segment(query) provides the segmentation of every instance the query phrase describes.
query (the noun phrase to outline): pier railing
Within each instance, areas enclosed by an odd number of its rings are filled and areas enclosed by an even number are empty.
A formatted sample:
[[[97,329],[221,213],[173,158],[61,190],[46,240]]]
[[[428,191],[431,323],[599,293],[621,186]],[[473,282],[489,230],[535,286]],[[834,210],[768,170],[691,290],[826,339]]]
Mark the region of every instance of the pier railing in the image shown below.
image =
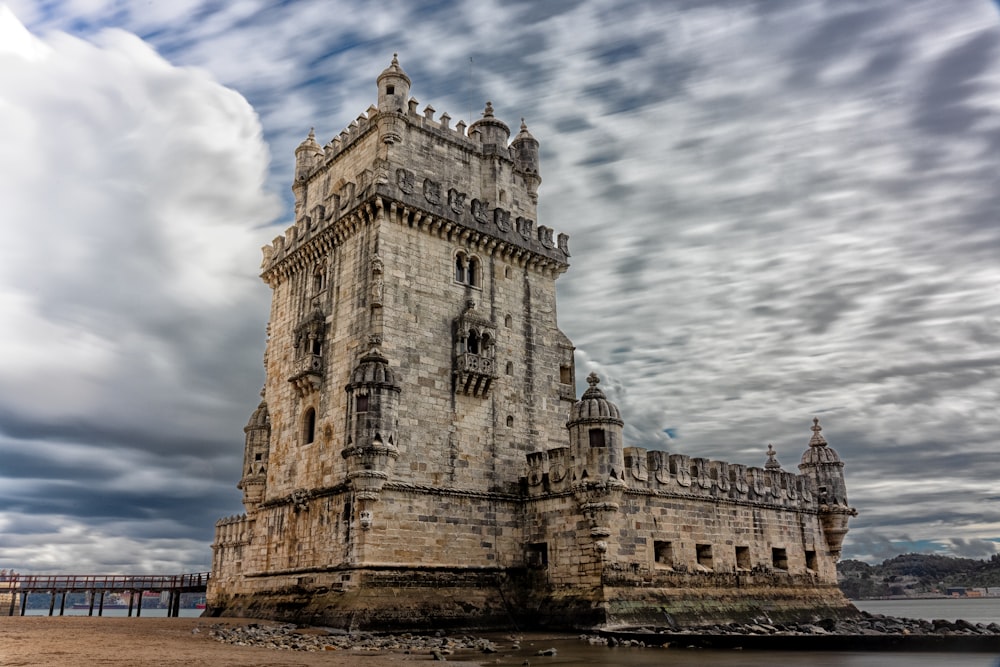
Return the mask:
[[[60,598],[59,615],[64,615],[67,594],[81,592],[88,593],[88,615],[92,615],[96,607],[99,616],[103,614],[106,593],[119,593],[128,595],[128,616],[132,616],[134,607],[137,617],[141,615],[143,594],[147,592],[159,592],[161,596],[166,592],[168,616],[175,617],[179,615],[181,593],[206,593],[210,572],[168,575],[32,575],[14,574],[0,578],[0,600],[8,602],[8,616],[14,616],[16,608],[20,607],[20,615],[25,615],[29,593],[46,593],[50,594],[49,615],[54,615],[56,598]]]

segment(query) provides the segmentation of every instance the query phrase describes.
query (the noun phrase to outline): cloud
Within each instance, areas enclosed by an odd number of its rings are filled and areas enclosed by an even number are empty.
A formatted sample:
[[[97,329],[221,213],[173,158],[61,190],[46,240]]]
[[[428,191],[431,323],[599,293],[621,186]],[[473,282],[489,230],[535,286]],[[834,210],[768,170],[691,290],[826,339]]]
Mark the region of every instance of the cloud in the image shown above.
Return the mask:
[[[213,519],[206,509],[221,510],[234,498],[230,469],[238,470],[238,443],[241,423],[262,379],[260,368],[246,363],[262,352],[266,291],[253,276],[261,228],[280,212],[279,200],[264,189],[269,154],[256,114],[239,94],[218,84],[204,70],[174,67],[134,36],[118,30],[105,30],[88,41],[57,32],[41,40],[27,33],[8,10],[0,8],[0,34],[17,36],[17,40],[0,40],[0,136],[5,161],[0,166],[0,198],[4,203],[0,257],[0,304],[6,325],[0,329],[0,448],[5,505],[58,520],[61,547],[49,546],[50,557],[74,563],[79,549],[102,544],[109,535],[99,527],[138,513],[153,523],[175,513],[184,497],[201,524],[182,530],[188,539],[210,540]],[[18,557],[17,539],[4,538],[0,561]],[[123,533],[113,540],[120,545],[140,537]]]
[[[15,216],[1,220],[0,304],[9,325],[0,332],[0,453],[25,496],[23,511],[55,522],[60,517],[39,495],[65,489],[82,514],[109,510],[86,501],[74,467],[141,505],[128,481],[129,465],[151,471],[141,482],[184,477],[210,497],[191,535],[209,535],[212,517],[235,512],[242,423],[256,404],[267,293],[254,277],[258,246],[280,232],[288,218],[292,151],[313,125],[324,144],[375,100],[374,79],[395,51],[413,81],[413,96],[456,119],[477,116],[487,98],[512,127],[522,115],[542,145],[539,222],[571,234],[572,268],[559,282],[559,324],[577,346],[578,380],[594,369],[625,418],[628,443],[760,466],[772,442],[785,469],[794,470],[818,414],[827,438],[845,461],[850,497],[859,510],[844,552],[893,555],[908,548],[958,551],[1000,535],[1000,518],[990,509],[999,386],[995,349],[1000,325],[996,176],[1000,151],[1000,56],[996,7],[984,2],[912,2],[821,0],[749,2],[643,1],[382,3],[377,11],[367,2],[211,3],[13,4],[15,10],[44,40],[11,39],[0,70],[0,132],[12,148],[0,152],[0,194]],[[183,484],[150,496],[184,506],[192,487]],[[143,37],[168,63],[137,38],[104,28],[115,25]],[[46,459],[73,460],[45,474]]]

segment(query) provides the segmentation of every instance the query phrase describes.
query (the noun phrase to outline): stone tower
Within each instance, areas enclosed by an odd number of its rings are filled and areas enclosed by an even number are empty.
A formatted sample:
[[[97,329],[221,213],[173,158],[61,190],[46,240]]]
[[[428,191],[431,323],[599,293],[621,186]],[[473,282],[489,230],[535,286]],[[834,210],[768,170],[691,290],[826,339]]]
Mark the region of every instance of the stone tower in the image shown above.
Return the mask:
[[[376,102],[322,147],[312,130],[295,151],[295,223],[263,249],[262,278],[272,289],[262,400],[247,424],[241,479],[246,514],[217,522],[208,603],[211,614],[262,617],[343,627],[412,628],[443,626],[511,627],[511,623],[557,626],[725,622],[768,616],[777,620],[853,613],[836,586],[835,564],[850,515],[840,460],[817,430],[798,474],[783,471],[773,454],[764,469],[627,446],[622,415],[591,373],[588,390],[576,401],[573,345],[557,326],[555,281],[568,267],[568,238],[536,223],[540,146],[523,121],[515,138],[489,102],[475,123],[456,122],[411,97],[410,80],[395,57],[376,79]]]

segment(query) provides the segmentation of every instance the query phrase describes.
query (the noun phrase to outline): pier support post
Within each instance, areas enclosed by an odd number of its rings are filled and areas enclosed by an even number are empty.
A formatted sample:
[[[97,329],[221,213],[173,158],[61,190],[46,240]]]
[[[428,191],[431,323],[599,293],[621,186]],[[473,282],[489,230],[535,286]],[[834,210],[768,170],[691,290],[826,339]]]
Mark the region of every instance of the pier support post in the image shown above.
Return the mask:
[[[60,617],[64,615],[65,604],[66,602],[66,598],[68,590],[63,590],[61,593],[59,613]]]
[[[57,594],[56,589],[52,588],[51,591],[49,608],[48,613],[49,617],[54,615],[54,611],[56,595]]]

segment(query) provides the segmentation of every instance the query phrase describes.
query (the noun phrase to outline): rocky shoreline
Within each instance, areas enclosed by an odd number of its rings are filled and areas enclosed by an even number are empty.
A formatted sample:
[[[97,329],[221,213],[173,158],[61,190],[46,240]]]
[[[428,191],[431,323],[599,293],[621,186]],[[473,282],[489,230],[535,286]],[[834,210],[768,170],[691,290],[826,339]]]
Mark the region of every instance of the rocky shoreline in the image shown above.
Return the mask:
[[[769,623],[729,624],[680,629],[635,628],[600,631],[580,636],[580,640],[595,645],[634,647],[744,648],[804,650],[993,650],[1000,648],[1000,624],[899,618],[863,612],[858,618],[846,620],[825,619],[812,623],[787,624]],[[352,633],[342,629],[321,627],[305,627],[292,624],[251,623],[242,625],[215,623],[207,631],[218,641],[234,645],[298,651],[332,651],[391,652],[428,655],[440,661],[457,652],[489,654],[508,649],[518,650],[521,644],[517,636],[499,640],[467,635],[450,636],[442,631],[427,635],[412,634],[384,635],[369,633]],[[538,655],[554,655],[554,650],[548,649]]]

